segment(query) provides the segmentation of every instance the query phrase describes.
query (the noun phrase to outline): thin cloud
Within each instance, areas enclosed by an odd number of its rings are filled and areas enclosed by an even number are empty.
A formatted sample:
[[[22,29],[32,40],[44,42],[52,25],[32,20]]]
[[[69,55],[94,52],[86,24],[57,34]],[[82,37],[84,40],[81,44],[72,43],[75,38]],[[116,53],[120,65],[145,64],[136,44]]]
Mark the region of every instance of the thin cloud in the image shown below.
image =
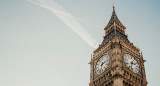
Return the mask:
[[[27,0],[30,2],[41,7],[45,8],[53,13],[62,21],[73,31],[88,44],[93,48],[96,48],[97,44],[95,40],[96,39],[93,39],[89,33],[83,28],[74,16],[73,16],[69,13],[62,7],[58,4],[50,0]]]

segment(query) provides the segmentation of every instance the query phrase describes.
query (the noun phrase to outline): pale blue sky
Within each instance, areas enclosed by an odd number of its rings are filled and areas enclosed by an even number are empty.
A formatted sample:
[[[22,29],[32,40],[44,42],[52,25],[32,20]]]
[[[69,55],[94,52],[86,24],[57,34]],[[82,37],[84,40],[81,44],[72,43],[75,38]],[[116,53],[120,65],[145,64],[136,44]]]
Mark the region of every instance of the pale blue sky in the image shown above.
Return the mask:
[[[36,5],[26,0],[1,0],[0,5],[0,86],[88,86],[90,78],[90,68],[88,63],[90,60],[91,53],[93,52],[93,48],[91,47],[73,31],[53,13],[46,9]],[[159,23],[160,17],[160,1],[158,0],[116,0],[116,12],[118,17],[121,21],[126,27],[126,33],[128,34],[129,40],[137,46],[136,42],[138,41],[138,46],[143,53],[144,57],[147,61],[145,64],[148,83],[149,83],[149,86],[159,86],[160,68],[160,60],[159,56],[160,48],[160,27],[159,29],[160,21]],[[92,37],[98,41],[98,43],[101,43],[105,25],[107,24],[111,16],[112,12],[112,4],[113,0],[52,0],[65,9],[69,13],[77,19],[77,20],[86,31],[91,34]]]

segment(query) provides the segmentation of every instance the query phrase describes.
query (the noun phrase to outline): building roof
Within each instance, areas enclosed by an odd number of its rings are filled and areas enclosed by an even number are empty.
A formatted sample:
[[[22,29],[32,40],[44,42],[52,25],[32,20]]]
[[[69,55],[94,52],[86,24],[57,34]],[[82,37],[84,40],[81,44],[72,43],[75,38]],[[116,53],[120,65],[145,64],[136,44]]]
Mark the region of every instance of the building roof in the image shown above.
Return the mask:
[[[113,6],[113,10],[111,18],[108,23],[105,29],[106,29],[115,22],[115,23],[120,25],[125,28],[125,26],[121,23],[116,14],[115,10],[115,6]]]

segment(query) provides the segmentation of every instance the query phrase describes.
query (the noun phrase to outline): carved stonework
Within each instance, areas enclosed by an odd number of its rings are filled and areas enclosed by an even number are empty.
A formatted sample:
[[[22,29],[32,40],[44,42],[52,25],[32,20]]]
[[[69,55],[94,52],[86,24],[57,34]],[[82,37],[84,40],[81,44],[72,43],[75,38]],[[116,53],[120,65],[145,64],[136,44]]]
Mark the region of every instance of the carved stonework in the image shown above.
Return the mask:
[[[105,31],[105,35],[103,41],[99,46],[93,53],[93,57],[91,58],[90,67],[90,86],[147,86],[147,84],[145,72],[144,62],[142,54],[138,48],[133,45],[128,39],[128,37],[125,33],[125,31],[126,27],[121,23],[117,16],[115,10],[115,6],[113,9],[113,12],[110,20],[108,24],[104,29]]]

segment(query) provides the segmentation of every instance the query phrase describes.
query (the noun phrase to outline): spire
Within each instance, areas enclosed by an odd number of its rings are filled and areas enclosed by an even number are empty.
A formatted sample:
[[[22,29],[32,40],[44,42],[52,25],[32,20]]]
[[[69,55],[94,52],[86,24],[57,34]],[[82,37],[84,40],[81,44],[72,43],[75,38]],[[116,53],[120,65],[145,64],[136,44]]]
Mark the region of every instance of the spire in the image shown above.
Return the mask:
[[[113,10],[115,10],[115,2],[113,0]]]
[[[105,29],[106,29],[115,22],[115,23],[119,24],[123,27],[125,28],[125,26],[121,23],[116,14],[115,9],[115,2],[113,2],[113,10],[111,18]]]

